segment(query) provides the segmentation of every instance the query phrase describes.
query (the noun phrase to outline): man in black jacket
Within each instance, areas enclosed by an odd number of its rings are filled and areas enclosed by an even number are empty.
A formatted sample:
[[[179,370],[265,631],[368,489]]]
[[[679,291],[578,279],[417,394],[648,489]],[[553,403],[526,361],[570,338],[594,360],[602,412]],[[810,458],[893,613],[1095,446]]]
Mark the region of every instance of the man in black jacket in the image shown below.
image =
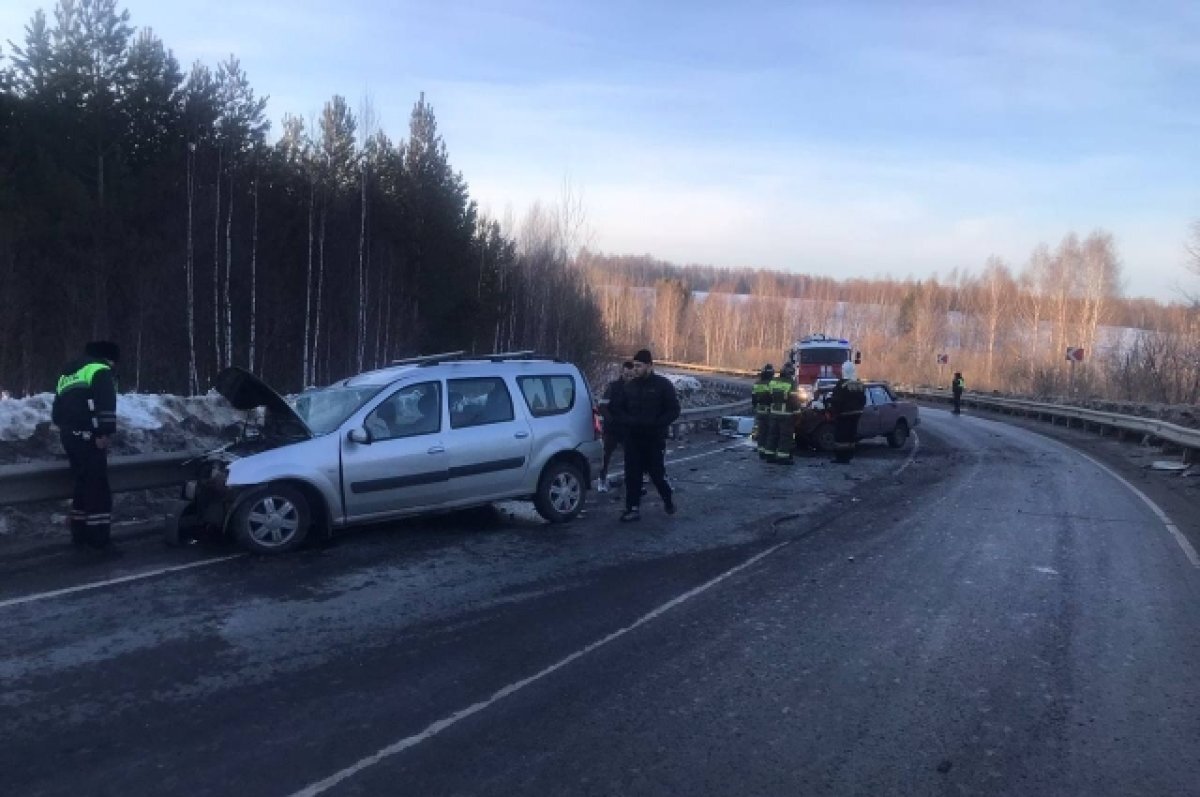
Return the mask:
[[[643,473],[647,473],[661,496],[667,514],[675,514],[672,490],[665,476],[665,442],[670,424],[680,415],[680,406],[674,386],[668,379],[653,373],[653,360],[649,350],[643,348],[634,357],[634,376],[624,386],[619,399],[610,403],[610,412],[624,432],[626,510],[619,519],[623,522],[640,520],[639,508]]]
[[[100,550],[108,550],[110,541],[112,498],[107,469],[107,455],[110,439],[116,430],[116,380],[111,369],[119,359],[119,346],[107,341],[97,341],[86,344],[84,356],[71,361],[64,369],[58,381],[52,409],[52,421],[59,428],[61,441],[69,460],[74,480],[74,489],[70,519],[72,540],[75,545]]]

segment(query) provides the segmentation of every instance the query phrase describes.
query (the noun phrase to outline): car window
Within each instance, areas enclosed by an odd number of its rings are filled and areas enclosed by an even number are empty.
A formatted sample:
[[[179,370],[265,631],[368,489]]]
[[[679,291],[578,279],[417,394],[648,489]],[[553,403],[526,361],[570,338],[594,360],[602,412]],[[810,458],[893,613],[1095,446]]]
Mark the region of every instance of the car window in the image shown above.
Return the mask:
[[[292,405],[296,412],[314,433],[319,435],[328,433],[337,428],[367,402],[378,393],[381,388],[377,385],[350,388],[340,387],[320,388],[304,392],[292,400]]]
[[[874,386],[870,388],[870,394],[872,403],[876,405],[881,405],[889,403],[893,400],[885,388],[878,386]]]
[[[453,429],[464,428],[514,420],[514,410],[510,393],[503,379],[498,377],[459,379],[448,380],[447,387],[450,400],[450,424]]]
[[[442,415],[441,411],[440,386],[439,382],[427,382],[403,387],[387,398],[368,415],[364,425],[375,441],[404,438],[440,432]]]
[[[576,394],[574,378],[568,375],[525,376],[518,377],[517,381],[531,414],[536,417],[540,417],[566,413],[573,407]]]

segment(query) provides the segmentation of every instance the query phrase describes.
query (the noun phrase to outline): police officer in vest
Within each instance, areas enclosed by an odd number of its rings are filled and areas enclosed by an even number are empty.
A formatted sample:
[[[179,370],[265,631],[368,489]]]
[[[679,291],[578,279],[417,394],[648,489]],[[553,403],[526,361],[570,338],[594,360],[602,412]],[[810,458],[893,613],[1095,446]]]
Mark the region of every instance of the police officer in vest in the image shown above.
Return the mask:
[[[953,407],[953,414],[961,414],[961,405],[962,397],[965,387],[965,381],[961,372],[956,370],[952,383]]]
[[[755,421],[751,437],[757,442],[757,449],[760,456],[766,456],[766,450],[764,446],[767,422],[770,408],[770,383],[775,373],[773,365],[767,363],[760,372],[758,380],[752,387],[752,403]]]
[[[107,456],[110,440],[116,429],[116,404],[117,382],[112,370],[120,355],[118,344],[106,341],[96,341],[86,344],[84,356],[69,362],[58,381],[52,411],[52,422],[59,428],[62,444],[67,454],[74,479],[74,490],[70,520],[72,540],[75,545],[102,551],[110,550],[110,534],[112,498],[108,477]]]

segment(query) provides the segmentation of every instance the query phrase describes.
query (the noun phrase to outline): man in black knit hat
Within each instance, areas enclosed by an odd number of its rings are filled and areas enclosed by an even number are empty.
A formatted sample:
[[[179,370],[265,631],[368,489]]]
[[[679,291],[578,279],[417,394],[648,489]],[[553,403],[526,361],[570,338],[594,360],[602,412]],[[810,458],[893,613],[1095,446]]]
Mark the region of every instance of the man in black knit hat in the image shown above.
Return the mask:
[[[58,379],[52,413],[52,421],[59,429],[63,447],[67,454],[74,479],[74,489],[70,519],[72,542],[77,546],[102,551],[110,550],[112,496],[108,478],[107,457],[111,436],[116,432],[116,405],[117,383],[112,370],[121,355],[117,344],[106,341],[93,341],[86,345],[84,355],[69,362]]]
[[[633,357],[635,376],[625,384],[620,396],[610,404],[610,412],[624,432],[625,466],[625,491],[626,509],[619,519],[623,522],[639,520],[642,476],[647,473],[661,496],[667,514],[674,514],[676,510],[672,489],[665,476],[665,443],[670,424],[680,415],[680,406],[674,386],[667,378],[653,373],[653,360],[649,350],[643,348]]]

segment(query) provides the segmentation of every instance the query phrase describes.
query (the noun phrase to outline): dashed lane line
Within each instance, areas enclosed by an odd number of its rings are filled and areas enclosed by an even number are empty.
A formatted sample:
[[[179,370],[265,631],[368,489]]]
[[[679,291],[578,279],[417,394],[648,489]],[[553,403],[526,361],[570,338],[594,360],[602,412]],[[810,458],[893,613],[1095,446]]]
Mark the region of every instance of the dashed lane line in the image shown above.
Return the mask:
[[[403,738],[385,747],[324,779],[311,784],[294,793],[291,797],[314,797],[336,786],[363,771],[387,759],[428,740],[466,719],[485,710],[500,701],[549,676],[579,659],[645,625],[677,606],[705,592],[737,573],[757,563],[791,543],[787,541],[778,544],[756,555],[705,583],[682,594],[652,610],[631,624],[585,646],[553,664],[530,676],[503,687],[484,700],[473,704],[431,724],[419,733]]]

